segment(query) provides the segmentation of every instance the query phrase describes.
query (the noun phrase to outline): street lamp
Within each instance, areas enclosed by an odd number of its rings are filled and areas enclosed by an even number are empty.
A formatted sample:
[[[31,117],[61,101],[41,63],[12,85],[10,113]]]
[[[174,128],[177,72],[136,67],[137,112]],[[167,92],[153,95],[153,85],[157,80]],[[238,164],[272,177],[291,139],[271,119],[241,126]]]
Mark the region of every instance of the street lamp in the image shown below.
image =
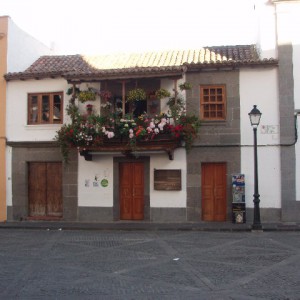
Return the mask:
[[[260,120],[262,113],[257,109],[257,105],[254,105],[253,108],[249,114],[248,113],[250,120],[252,128],[253,126],[254,140],[254,196],[253,194],[254,200],[253,198],[254,206],[254,215],[252,229],[255,230],[262,230],[262,226],[260,218],[260,209],[259,205],[260,201],[260,196],[258,190],[258,176],[257,155],[257,128],[260,122]]]

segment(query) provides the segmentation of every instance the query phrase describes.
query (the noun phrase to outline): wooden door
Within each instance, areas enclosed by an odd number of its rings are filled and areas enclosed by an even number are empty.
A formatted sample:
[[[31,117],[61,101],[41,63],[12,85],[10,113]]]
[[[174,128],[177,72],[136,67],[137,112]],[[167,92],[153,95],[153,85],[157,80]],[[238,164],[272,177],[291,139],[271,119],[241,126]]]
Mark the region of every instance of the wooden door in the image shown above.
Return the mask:
[[[29,216],[34,217],[61,217],[63,209],[62,200],[62,164],[58,162],[33,162],[28,165],[29,170],[28,183],[29,211]]]
[[[129,163],[120,163],[119,171],[120,177],[120,186],[119,190],[120,200],[120,220],[144,220],[144,163]]]
[[[201,168],[202,180],[201,179],[202,186],[202,221],[226,221],[226,163],[204,163]]]

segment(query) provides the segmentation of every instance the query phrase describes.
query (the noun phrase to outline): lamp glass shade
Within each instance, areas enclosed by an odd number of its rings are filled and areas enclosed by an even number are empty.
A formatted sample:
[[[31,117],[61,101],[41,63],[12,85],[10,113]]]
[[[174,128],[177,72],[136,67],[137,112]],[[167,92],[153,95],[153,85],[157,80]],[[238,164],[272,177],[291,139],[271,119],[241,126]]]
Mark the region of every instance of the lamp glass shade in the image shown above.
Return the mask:
[[[258,126],[260,122],[260,120],[262,113],[258,110],[256,105],[254,105],[252,110],[251,111],[248,115],[249,115],[250,121],[252,126]]]

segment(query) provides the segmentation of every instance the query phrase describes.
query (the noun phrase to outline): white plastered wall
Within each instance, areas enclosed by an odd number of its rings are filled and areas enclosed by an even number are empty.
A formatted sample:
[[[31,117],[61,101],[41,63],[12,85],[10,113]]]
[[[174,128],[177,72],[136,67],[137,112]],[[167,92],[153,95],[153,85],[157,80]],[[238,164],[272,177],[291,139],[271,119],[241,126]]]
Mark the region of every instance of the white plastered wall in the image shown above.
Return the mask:
[[[9,81],[7,85],[7,141],[52,141],[56,134],[56,131],[60,129],[61,125],[57,124],[29,125],[27,123],[27,109],[28,93],[64,92],[64,123],[68,123],[70,121],[65,112],[65,108],[69,103],[70,96],[66,94],[67,89],[70,87],[64,79],[52,79],[36,80],[19,81]],[[95,106],[95,110],[99,112],[100,106],[100,100],[98,96],[97,101],[89,102]],[[79,103],[80,111],[84,112],[86,103]],[[85,90],[87,87],[84,83],[80,88]],[[99,85],[90,85],[88,86],[99,88]]]
[[[62,126],[49,124],[45,125],[27,125],[27,110],[28,93],[51,92],[65,92],[67,89],[67,82],[63,79],[46,79],[44,80],[40,80],[12,81],[8,82],[7,89],[7,128],[6,126],[7,134],[7,141],[51,141],[55,136],[56,131]],[[66,100],[68,96],[64,93],[64,107],[66,107],[68,101]]]
[[[8,47],[7,68],[8,72],[18,72],[23,71],[27,68],[37,59],[42,55],[49,55],[53,52],[46,46],[27,33],[22,30],[9,18],[8,21]]]
[[[240,113],[241,123],[241,171],[245,174],[246,192],[246,207],[253,207],[254,179],[254,160],[253,137],[253,128],[251,127],[248,114],[255,104],[262,113],[260,124],[257,130],[258,152],[258,175],[260,199],[260,206],[266,208],[281,208],[281,188],[280,147],[277,145],[280,143],[279,136],[279,120],[277,80],[277,68],[267,68],[265,69],[243,69],[240,73],[240,97],[241,109]]]
[[[300,112],[300,84],[299,86],[300,78],[300,37],[299,32],[300,20],[299,15],[300,17],[300,2],[295,2],[287,4],[289,9],[290,14],[288,20],[290,24],[289,27],[290,37],[292,42],[293,48],[293,66],[294,88],[294,95],[295,109]],[[296,156],[296,200],[300,202],[300,141],[299,137],[300,119],[300,115],[298,115],[297,118],[298,137],[298,141],[295,146]]]
[[[254,0],[257,19],[257,44],[260,51],[261,58],[278,58],[277,52],[276,39],[276,16],[275,9],[274,5],[270,4],[269,1],[263,0]]]
[[[97,207],[113,207],[113,156],[97,155],[93,155],[93,161],[85,161],[84,157],[79,156],[78,171],[78,206]],[[105,187],[101,185],[103,179],[108,181],[108,185]]]
[[[186,207],[186,153],[184,148],[181,148],[174,151],[174,160],[169,160],[169,159],[166,153],[152,154],[150,158],[150,207]],[[97,207],[113,207],[113,195],[114,191],[113,172],[113,157],[108,155],[94,155],[92,162],[85,161],[83,157],[79,157],[78,174],[78,206]],[[154,169],[181,169],[182,179],[182,191],[158,191],[154,190]],[[100,184],[104,178],[108,181],[108,185],[104,187]]]

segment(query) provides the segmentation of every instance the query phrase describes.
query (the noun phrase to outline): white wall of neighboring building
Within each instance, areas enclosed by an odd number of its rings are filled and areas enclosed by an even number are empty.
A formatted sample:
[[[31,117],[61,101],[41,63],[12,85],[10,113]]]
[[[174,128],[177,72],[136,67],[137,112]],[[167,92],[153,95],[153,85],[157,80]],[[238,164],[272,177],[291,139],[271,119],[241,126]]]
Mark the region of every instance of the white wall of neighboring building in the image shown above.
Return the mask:
[[[7,72],[18,72],[23,71],[27,68],[36,60],[43,55],[50,55],[54,53],[46,46],[39,41],[22,30],[9,18],[8,21],[8,47],[7,68]]]
[[[240,73],[240,98],[241,108],[240,112],[241,124],[241,171],[245,174],[246,192],[246,207],[253,207],[254,179],[254,167],[253,130],[251,126],[248,114],[255,104],[262,113],[260,124],[257,131],[258,149],[258,168],[259,190],[261,202],[259,206],[264,207],[281,208],[281,190],[280,147],[277,145],[280,143],[279,134],[279,106],[278,108],[279,99],[277,85],[277,68],[266,68],[264,69],[243,69]]]
[[[287,27],[289,31],[289,37],[291,41],[293,48],[293,66],[294,88],[294,97],[295,109],[300,112],[300,85],[298,84],[300,81],[300,37],[298,29],[300,25],[300,2],[293,2],[291,3],[285,3],[284,9],[289,11],[289,18],[286,19],[289,25]],[[300,202],[300,139],[299,139],[295,146],[296,156],[296,200]],[[298,115],[297,120],[298,135],[299,137],[300,123],[300,115]]]
[[[277,52],[276,33],[276,19],[275,6],[268,1],[264,0],[255,0],[255,8],[257,19],[257,44],[260,51],[261,58],[278,58]]]

